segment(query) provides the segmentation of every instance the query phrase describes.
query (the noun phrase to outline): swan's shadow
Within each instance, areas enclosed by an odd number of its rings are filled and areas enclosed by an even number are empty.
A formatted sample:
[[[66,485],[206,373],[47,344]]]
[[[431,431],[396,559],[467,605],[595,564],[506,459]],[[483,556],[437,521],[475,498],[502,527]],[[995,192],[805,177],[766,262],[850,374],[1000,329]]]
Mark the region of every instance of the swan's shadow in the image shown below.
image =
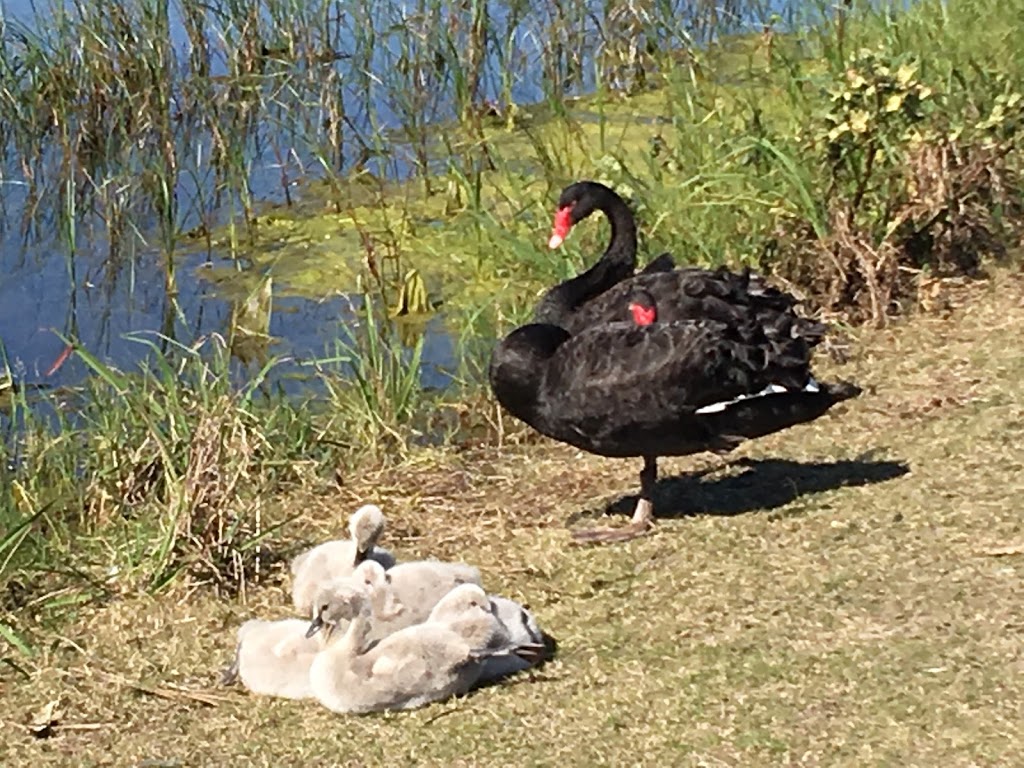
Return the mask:
[[[707,472],[684,474],[659,480],[655,489],[654,501],[657,518],[677,518],[700,514],[731,516],[752,512],[772,510],[790,503],[804,496],[843,487],[881,483],[907,474],[910,470],[906,463],[898,461],[879,461],[862,458],[829,462],[804,462],[782,459],[759,459],[741,458],[726,465],[735,473],[709,480],[703,479]],[[633,494],[615,500],[602,509],[592,509],[575,515],[568,521],[607,514],[632,514],[639,497]],[[735,468],[744,468],[736,474]]]

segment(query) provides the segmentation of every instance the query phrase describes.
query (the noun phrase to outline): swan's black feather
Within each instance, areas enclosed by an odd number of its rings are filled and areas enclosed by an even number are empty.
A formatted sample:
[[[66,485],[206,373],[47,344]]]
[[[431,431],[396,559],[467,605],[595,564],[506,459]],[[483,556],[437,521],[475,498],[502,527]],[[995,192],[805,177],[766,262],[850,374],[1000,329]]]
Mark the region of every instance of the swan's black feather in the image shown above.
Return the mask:
[[[772,342],[761,327],[751,322],[731,326],[710,319],[638,326],[626,321],[594,326],[573,336],[558,326],[532,324],[515,330],[503,341],[493,358],[490,374],[492,388],[504,408],[545,435],[596,454],[610,456],[683,455],[707,449],[720,450],[745,438],[767,434],[765,424],[786,426],[818,416],[839,398],[827,388],[804,392],[811,380],[807,348],[798,338]],[[710,413],[697,413],[704,407],[761,392],[774,383],[791,392],[762,395]],[[763,408],[766,418],[757,417]]]

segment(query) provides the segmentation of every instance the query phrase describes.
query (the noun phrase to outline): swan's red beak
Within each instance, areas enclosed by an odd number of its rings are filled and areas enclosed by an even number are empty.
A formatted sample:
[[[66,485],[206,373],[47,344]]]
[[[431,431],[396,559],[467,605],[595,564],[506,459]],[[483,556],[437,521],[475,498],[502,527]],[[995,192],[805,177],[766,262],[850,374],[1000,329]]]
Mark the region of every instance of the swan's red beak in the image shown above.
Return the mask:
[[[656,307],[645,307],[637,303],[630,303],[628,307],[633,317],[634,322],[640,326],[650,325],[656,321]]]
[[[563,242],[565,238],[568,234],[572,226],[571,216],[572,210],[571,206],[567,206],[558,209],[554,218],[552,233],[548,244],[550,249],[558,248]]]

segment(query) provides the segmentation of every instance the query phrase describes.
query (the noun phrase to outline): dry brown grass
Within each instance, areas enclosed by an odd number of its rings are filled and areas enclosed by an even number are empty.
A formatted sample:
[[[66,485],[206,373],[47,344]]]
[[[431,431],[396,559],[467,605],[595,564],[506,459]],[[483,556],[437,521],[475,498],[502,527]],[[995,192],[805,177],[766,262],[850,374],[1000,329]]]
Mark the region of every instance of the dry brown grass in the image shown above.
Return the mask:
[[[2,669],[5,731],[0,764],[15,765],[447,765],[833,765],[1004,766],[1018,764],[1024,751],[1024,535],[1020,514],[1024,429],[1024,278],[1000,273],[992,282],[972,288],[950,317],[920,317],[899,328],[864,333],[838,374],[861,382],[866,393],[828,418],[748,445],[723,470],[700,458],[665,461],[659,505],[669,516],[652,536],[624,545],[589,549],[567,548],[566,520],[599,512],[636,488],[637,463],[587,457],[553,444],[417,454],[407,465],[348,478],[335,496],[275,499],[282,512],[306,511],[302,520],[285,529],[294,545],[338,532],[348,511],[368,500],[380,502],[391,518],[386,543],[403,556],[462,557],[480,564],[490,589],[527,601],[559,643],[558,658],[536,674],[413,713],[341,718],[314,705],[254,697],[216,685],[219,667],[231,657],[234,628],[247,615],[287,615],[285,570],[236,602],[183,588],[155,597],[128,595],[106,606],[87,609],[36,656]],[[26,725],[49,720],[53,724],[34,735]],[[670,476],[710,466],[702,477]]]
[[[901,173],[902,198],[885,195],[885,211],[878,211],[858,198],[840,197],[828,204],[827,235],[819,236],[809,222],[799,219],[784,220],[777,229],[775,247],[782,255],[773,269],[801,293],[807,295],[828,314],[882,326],[894,317],[922,307],[929,312],[935,303],[932,290],[953,276],[979,277],[983,261],[1003,259],[1021,238],[1018,171],[1005,160],[1014,147],[964,142],[948,137],[938,137],[909,149]],[[878,230],[879,221],[884,223],[884,237]]]

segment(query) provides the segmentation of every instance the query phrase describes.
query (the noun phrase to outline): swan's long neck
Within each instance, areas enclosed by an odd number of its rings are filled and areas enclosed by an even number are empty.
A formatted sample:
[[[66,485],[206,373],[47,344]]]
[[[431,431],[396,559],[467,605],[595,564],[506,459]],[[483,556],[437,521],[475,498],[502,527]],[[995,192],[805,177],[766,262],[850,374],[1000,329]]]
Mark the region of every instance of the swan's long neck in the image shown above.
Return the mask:
[[[335,661],[347,661],[365,652],[371,627],[369,618],[365,611],[359,613],[352,619],[343,635],[337,640],[329,643],[326,649]]]
[[[336,639],[332,636],[324,648],[314,656],[309,672],[310,682],[314,696],[329,708],[347,712],[352,710],[352,698],[359,690],[358,679],[354,679],[353,669],[361,655],[367,650],[370,625],[369,619],[365,611],[361,611],[350,622],[344,633]]]
[[[599,261],[577,276],[565,281],[548,291],[535,310],[534,321],[540,323],[560,324],[566,317],[587,302],[633,274],[636,266],[637,232],[634,217],[625,202],[616,195],[612,194],[601,198],[594,209],[603,211],[611,224],[611,237],[608,247]]]

